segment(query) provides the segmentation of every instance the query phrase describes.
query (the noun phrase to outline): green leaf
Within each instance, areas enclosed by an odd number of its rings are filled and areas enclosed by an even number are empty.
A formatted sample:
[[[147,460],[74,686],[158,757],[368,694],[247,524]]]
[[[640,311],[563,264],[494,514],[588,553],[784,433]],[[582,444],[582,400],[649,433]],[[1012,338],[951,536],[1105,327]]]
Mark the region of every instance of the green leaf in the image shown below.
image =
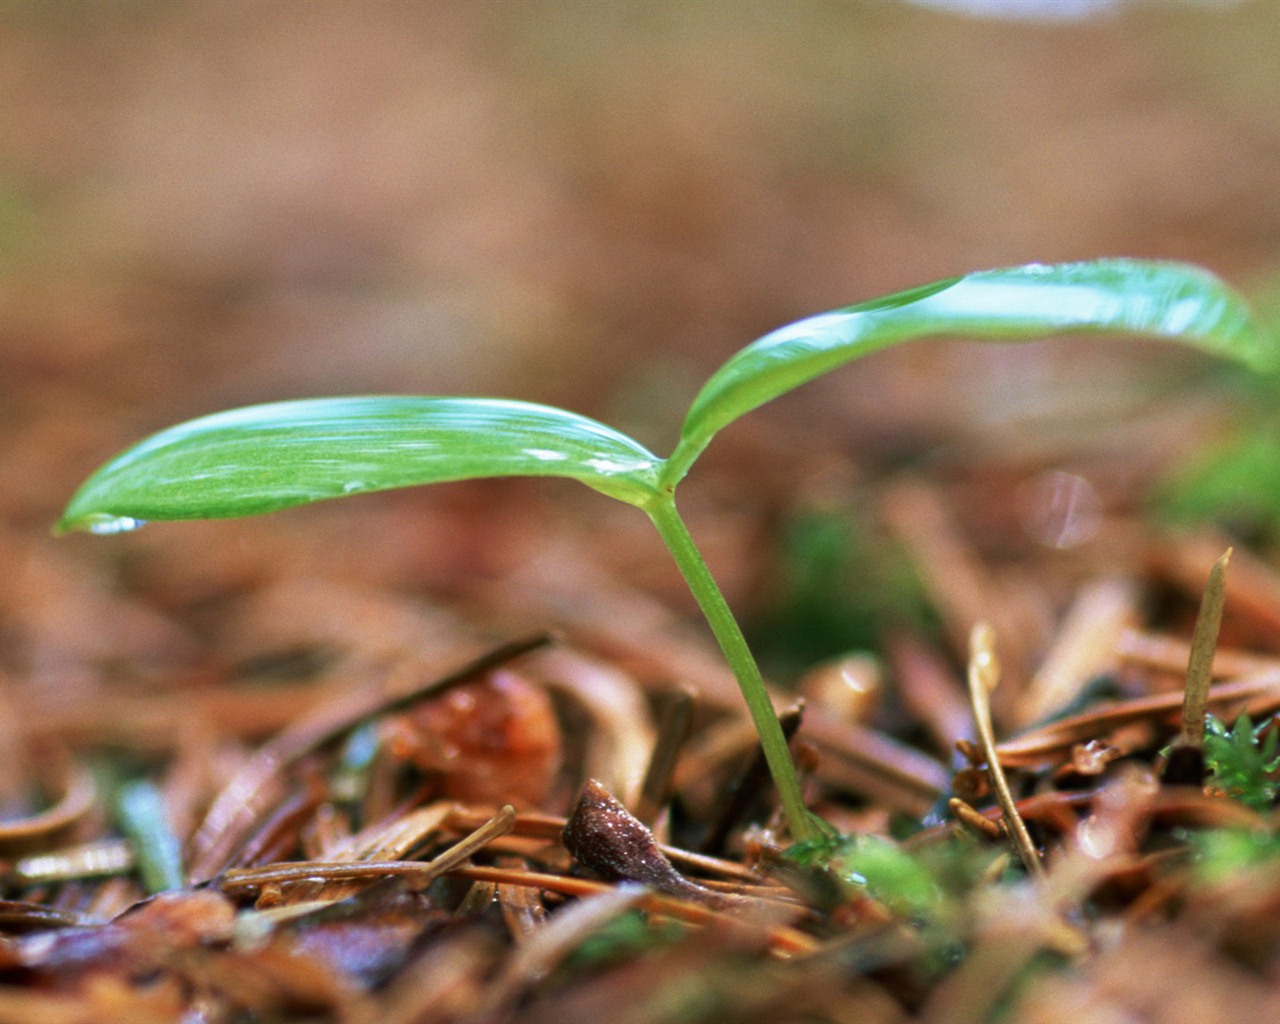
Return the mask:
[[[799,321],[763,337],[728,360],[700,390],[687,416],[675,451],[662,471],[663,484],[673,488],[719,430],[761,405],[849,361],[900,342],[934,336],[970,336],[1010,340],[1030,340],[1058,333],[1074,332],[1142,334],[1179,340],[1219,355],[1234,357],[1260,370],[1280,367],[1280,339],[1256,321],[1241,298],[1210,273],[1188,265],[1114,259],[1062,265],[1032,265],[974,273]]]
[[[229,517],[261,513],[328,498],[412,485],[494,476],[558,476],[576,479],[606,494],[642,506],[654,495],[658,459],[636,441],[594,420],[551,407],[497,399],[386,396],[302,400],[249,407],[215,414],[167,429],[122,453],[95,472],[72,498],[57,528],[112,532],[131,528],[143,521]]]

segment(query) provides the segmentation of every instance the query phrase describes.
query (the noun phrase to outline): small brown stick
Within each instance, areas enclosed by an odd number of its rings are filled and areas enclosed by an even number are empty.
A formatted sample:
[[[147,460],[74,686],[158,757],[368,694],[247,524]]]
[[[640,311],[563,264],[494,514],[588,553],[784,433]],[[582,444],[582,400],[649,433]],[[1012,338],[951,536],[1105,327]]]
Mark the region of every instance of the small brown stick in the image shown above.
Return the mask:
[[[352,879],[374,879],[391,876],[410,876],[416,884],[422,885],[454,869],[493,840],[511,831],[515,816],[513,808],[505,806],[483,825],[431,861],[349,861],[323,862],[313,861],[271,865],[255,868],[227,870],[220,885],[224,892],[253,891],[268,885],[292,882],[334,881]]]
[[[476,881],[490,881],[502,884],[530,886],[568,896],[582,897],[610,891],[615,888],[614,884],[587,879],[536,872],[526,872],[481,865],[457,867],[449,875]],[[691,924],[704,925],[719,922],[743,923],[741,919],[704,905],[649,891],[639,904],[645,910]],[[792,953],[812,953],[819,949],[819,941],[796,929],[785,925],[765,925],[771,947],[779,952]]]
[[[1179,711],[1184,699],[1181,693],[1169,692],[1130,699],[1064,719],[1004,742],[999,747],[1001,763],[1007,766],[1026,766],[1039,764],[1064,755],[1072,744],[1100,737],[1110,731],[1141,720],[1163,720]],[[1243,705],[1251,715],[1268,714],[1280,706],[1280,671],[1273,669],[1256,675],[1216,685],[1208,692],[1208,704],[1216,706]]]
[[[1229,547],[1211,568],[1194,628],[1187,670],[1182,713],[1181,745],[1199,748],[1203,743],[1209,689],[1212,679],[1212,665],[1223,612],[1225,594],[1226,572],[1233,550]]]
[[[977,623],[971,632],[968,682],[975,723],[987,764],[988,774],[999,803],[1004,824],[1015,849],[1027,870],[1034,877],[1043,877],[1044,871],[1039,856],[1016,806],[998,758],[991,719],[989,696],[999,682],[1000,669],[994,648],[994,632],[987,623]]]
[[[435,803],[399,814],[390,820],[377,823],[323,851],[320,857],[329,862],[391,861],[403,860],[447,819],[451,809],[446,803]],[[349,885],[327,885],[315,888],[302,886],[289,894],[292,900],[337,900],[354,893],[358,887]],[[481,829],[491,827],[488,821],[480,824]],[[500,836],[511,832],[509,828]],[[470,835],[465,842],[475,837]]]
[[[1198,788],[1177,786],[1161,788],[1154,797],[1151,807],[1153,820],[1164,826],[1180,826],[1200,828],[1232,828],[1256,831],[1266,828],[1266,818],[1240,803],[1209,794]],[[1079,814],[1091,813],[1101,791],[1096,788],[1088,790],[1046,792],[1017,801],[1017,809],[1021,817],[1064,832],[1063,823],[1069,820],[1073,829]],[[917,833],[904,842],[906,849],[916,849],[947,840],[952,834],[950,824],[939,824]],[[995,825],[1001,812],[998,807],[972,811]]]
[[[21,858],[11,864],[0,862],[0,879],[20,887],[126,874],[134,865],[133,851],[127,842],[116,839],[102,839],[75,846],[58,849]]]
[[[959,797],[952,797],[948,802],[949,809],[958,822],[984,838],[996,840],[1003,838],[1003,832],[998,823],[985,816]]]
[[[1229,549],[1214,563],[1205,586],[1192,637],[1184,685],[1180,736],[1169,752],[1161,773],[1162,780],[1169,784],[1200,785],[1204,779],[1205,767],[1203,747],[1206,712],[1212,680],[1212,669],[1225,598],[1226,569],[1233,550]]]
[[[326,862],[322,861],[303,861],[243,869],[230,869],[224,874],[220,887],[224,893],[235,895],[285,883],[348,880],[354,879],[375,880],[385,877],[411,876],[415,881],[427,881],[436,873],[431,862],[411,861]]]
[[[100,919],[92,915],[57,909],[42,903],[16,900],[0,900],[0,926],[7,931],[20,930],[55,929],[73,927],[87,927],[101,923]]]

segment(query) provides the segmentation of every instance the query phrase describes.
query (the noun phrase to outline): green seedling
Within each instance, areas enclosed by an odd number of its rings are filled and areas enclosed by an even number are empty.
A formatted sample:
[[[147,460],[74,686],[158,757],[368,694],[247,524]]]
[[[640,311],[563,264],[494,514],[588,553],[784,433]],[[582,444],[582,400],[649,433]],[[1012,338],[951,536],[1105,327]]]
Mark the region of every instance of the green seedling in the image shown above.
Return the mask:
[[[1063,332],[1143,334],[1174,339],[1266,369],[1280,360],[1280,345],[1255,322],[1244,302],[1208,272],[1181,264],[1107,260],[1064,265],[1033,265],[969,274],[803,320],[765,336],[728,359],[695,396],[671,455],[661,459],[631,437],[592,419],[545,405],[489,398],[382,396],[289,401],[223,412],[170,428],[125,451],[94,473],[72,498],[57,528],[116,534],[150,521],[244,516],[345,495],[429,483],[514,475],[570,477],[648,513],[690,588],[742,689],[794,839],[805,840],[826,830],[806,809],[787,745],[752,653],[675,506],[675,489],[716,434],[746,413],[858,357],[905,341],[934,336],[963,336],[1026,341]]]

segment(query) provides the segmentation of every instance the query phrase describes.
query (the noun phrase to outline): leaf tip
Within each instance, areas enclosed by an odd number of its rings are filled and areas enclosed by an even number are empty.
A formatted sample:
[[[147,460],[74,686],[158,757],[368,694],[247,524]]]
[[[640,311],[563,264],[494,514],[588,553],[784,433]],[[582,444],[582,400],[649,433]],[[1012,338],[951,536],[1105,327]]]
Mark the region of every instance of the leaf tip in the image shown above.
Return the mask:
[[[53,536],[61,536],[74,532],[83,532],[101,536],[106,536],[130,532],[136,530],[146,524],[146,520],[134,517],[101,512],[75,512],[74,501],[54,525],[52,529]]]

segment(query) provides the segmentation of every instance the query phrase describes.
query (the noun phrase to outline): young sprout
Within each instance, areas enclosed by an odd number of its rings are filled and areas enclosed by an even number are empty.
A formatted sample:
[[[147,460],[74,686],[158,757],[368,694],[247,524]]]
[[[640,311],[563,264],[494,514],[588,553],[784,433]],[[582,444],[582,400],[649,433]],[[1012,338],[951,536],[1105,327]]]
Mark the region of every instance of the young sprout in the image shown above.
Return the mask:
[[[328,498],[419,484],[498,476],[555,476],[571,478],[647,512],[682,573],[742,689],[794,839],[811,839],[825,828],[806,808],[787,745],[757,666],[737,623],[677,510],[674,490],[716,434],[745,413],[860,356],[905,341],[934,336],[1029,340],[1066,332],[1140,334],[1174,339],[1266,369],[1280,361],[1280,344],[1254,321],[1244,302],[1212,275],[1191,266],[1116,259],[1063,265],[1033,265],[973,273],[806,319],[771,333],[734,355],[711,377],[694,399],[671,455],[662,459],[628,436],[592,419],[549,406],[489,398],[384,396],[287,401],[218,413],[164,430],[121,454],[96,471],[73,496],[57,528],[115,534],[148,521],[231,517],[262,513]]]
[[[1205,719],[1204,754],[1209,771],[1208,784],[1260,812],[1266,812],[1274,806],[1280,784],[1274,776],[1280,769],[1280,757],[1277,752],[1280,736],[1271,720],[1265,720],[1255,727],[1249,715],[1241,714],[1231,728],[1215,716],[1207,715]]]

